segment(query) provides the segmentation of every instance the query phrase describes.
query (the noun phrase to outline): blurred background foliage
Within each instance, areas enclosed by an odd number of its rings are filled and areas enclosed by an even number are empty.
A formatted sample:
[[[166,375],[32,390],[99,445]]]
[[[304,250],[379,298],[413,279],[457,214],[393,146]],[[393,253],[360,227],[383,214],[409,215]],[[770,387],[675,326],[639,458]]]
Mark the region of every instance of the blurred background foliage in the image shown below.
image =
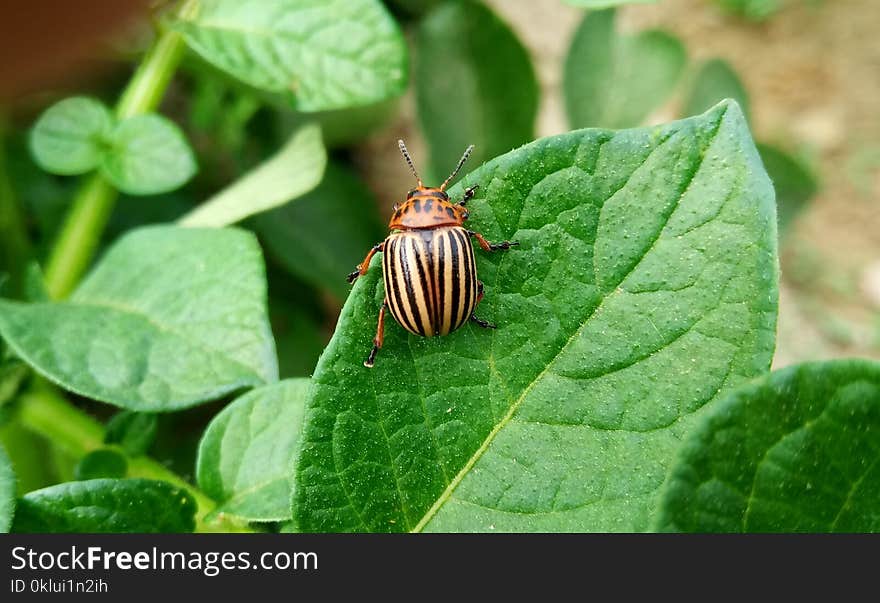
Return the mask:
[[[135,226],[177,220],[258,166],[265,166],[305,124],[319,124],[327,157],[325,168],[322,149],[295,160],[279,155],[295,177],[310,172],[315,182],[286,182],[294,199],[239,223],[258,235],[267,261],[271,320],[279,355],[281,377],[309,376],[330,335],[348,290],[344,276],[384,234],[390,208],[412,185],[411,176],[398,154],[396,140],[404,137],[427,183],[441,180],[468,144],[477,145],[470,167],[538,137],[583,127],[619,128],[658,123],[701,112],[725,97],[735,98],[746,111],[766,167],[776,185],[782,243],[782,293],[776,366],[835,356],[880,356],[880,124],[875,115],[880,96],[880,49],[875,40],[880,8],[876,0],[672,0],[622,2],[608,0],[386,0],[384,8],[403,33],[406,62],[390,78],[392,88],[374,96],[323,98],[304,87],[294,96],[212,54],[212,39],[192,39],[158,111],[179,128],[195,156],[199,170],[182,186],[148,196],[121,195],[101,240],[102,247]],[[6,73],[33,72],[29,80],[9,80],[0,91],[0,264],[5,297],[34,298],[27,272],[44,261],[80,183],[76,177],[53,175],[40,168],[31,151],[30,132],[40,115],[60,99],[85,95],[112,107],[152,38],[152,23],[168,10],[168,3],[131,3],[131,13],[95,31],[90,42],[71,43],[70,64],[43,69],[48,53],[12,54],[17,38],[0,55]],[[1,420],[0,439],[9,451],[29,451],[14,459],[22,492],[89,472],[16,423]],[[150,454],[190,478],[196,445],[206,423],[228,399],[161,417],[148,426]],[[0,411],[28,373],[9,357],[0,366]],[[92,414],[109,420],[109,407],[79,400]],[[250,193],[277,189],[277,182],[267,176]],[[116,416],[120,439],[129,418]],[[38,36],[31,41],[41,49],[48,45]],[[112,465],[115,459],[90,459]]]

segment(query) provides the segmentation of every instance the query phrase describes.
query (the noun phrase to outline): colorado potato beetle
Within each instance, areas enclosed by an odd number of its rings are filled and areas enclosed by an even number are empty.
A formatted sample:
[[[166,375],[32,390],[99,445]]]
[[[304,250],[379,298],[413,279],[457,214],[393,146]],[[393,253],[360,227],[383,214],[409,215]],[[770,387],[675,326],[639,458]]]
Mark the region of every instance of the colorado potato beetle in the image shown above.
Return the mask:
[[[404,202],[394,207],[389,226],[391,234],[368,252],[364,260],[348,277],[349,284],[366,273],[374,253],[383,253],[383,270],[385,297],[379,313],[377,332],[370,353],[363,365],[372,368],[377,352],[383,346],[385,310],[389,310],[396,322],[409,332],[426,337],[446,335],[470,320],[484,328],[496,328],[493,324],[475,317],[474,310],[484,296],[483,283],[477,279],[474,252],[470,238],[474,237],[484,251],[506,250],[519,243],[508,241],[492,244],[479,233],[462,228],[469,215],[465,205],[474,196],[478,184],[465,189],[462,200],[456,203],[450,201],[445,188],[458,173],[474,148],[469,146],[448,178],[438,187],[425,187],[403,142],[399,140],[398,145],[417,182],[417,187],[409,191]]]

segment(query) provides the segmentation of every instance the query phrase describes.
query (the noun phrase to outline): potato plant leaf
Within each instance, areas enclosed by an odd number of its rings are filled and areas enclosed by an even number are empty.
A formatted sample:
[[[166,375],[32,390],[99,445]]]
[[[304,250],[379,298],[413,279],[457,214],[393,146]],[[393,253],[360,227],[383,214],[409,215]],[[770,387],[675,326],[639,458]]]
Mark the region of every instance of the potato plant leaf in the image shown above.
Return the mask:
[[[542,139],[495,159],[462,179],[450,194],[454,197],[467,185],[480,184],[468,225],[492,240],[519,240],[522,246],[505,253],[477,253],[477,267],[486,295],[476,314],[499,325],[495,331],[468,325],[448,336],[428,339],[411,336],[387,318],[385,343],[372,370],[361,365],[370,348],[383,295],[380,257],[350,293],[333,338],[316,367],[295,474],[292,520],[301,531],[640,531],[652,526],[659,491],[675,449],[701,409],[735,386],[768,370],[774,347],[778,278],[774,195],[737,104],[723,103],[701,116],[652,128],[614,131],[588,129]]]
[[[190,532],[194,529],[195,502],[186,491],[161,481],[131,478],[127,479],[98,479],[64,483],[28,493],[18,500],[12,531],[20,533],[121,533],[125,532],[153,533]]]
[[[105,105],[98,100],[86,97],[71,97],[63,100],[53,105],[40,116],[31,132],[30,141],[31,152],[38,165],[48,172],[61,175],[77,175],[93,170],[98,166],[114,123],[113,117]]]
[[[0,445],[0,533],[7,533],[11,524],[15,507],[16,487],[16,480],[10,460],[3,447]]]
[[[267,316],[265,271],[260,250],[252,234],[235,229],[191,229],[161,226],[134,230],[114,244],[67,302],[27,303],[0,299],[0,333],[13,350],[37,371],[70,391],[132,410],[155,412],[176,410],[210,400],[243,387],[260,385],[277,379],[277,364]]]
[[[185,184],[197,171],[195,156],[180,128],[172,121],[158,114],[146,114],[135,116],[122,121],[111,131],[107,151],[102,155],[101,171],[120,191],[133,195],[150,195],[171,191]]]
[[[200,443],[197,464],[197,478],[200,487],[218,502],[217,512],[251,521],[281,521],[290,519],[290,481],[294,457],[299,445],[306,394],[310,383],[308,378],[287,380],[250,391],[229,405],[211,421]]]
[[[180,31],[191,48],[209,62],[256,88],[289,96],[299,111],[320,111],[368,104],[401,94],[407,84],[407,55],[405,42],[397,25],[379,0],[206,0],[201,3],[199,15],[190,20],[175,21],[172,26]]]
[[[575,34],[568,52],[564,68],[563,91],[570,124],[574,127],[597,126],[615,128],[632,127],[640,124],[670,96],[683,72],[686,62],[686,51],[681,42],[666,32],[655,30],[642,31],[634,35],[621,35],[615,32],[615,10],[609,9],[587,14]]]
[[[424,178],[441,180],[448,175],[468,145],[474,144],[475,148],[469,163],[474,166],[533,139],[538,99],[538,84],[527,52],[510,28],[483,4],[469,0],[460,0],[440,5],[423,20],[417,33],[416,76],[416,96],[419,120],[430,150],[430,173],[424,165]]]
[[[880,363],[864,360],[838,360],[799,365],[776,371],[729,394],[724,401],[711,410],[688,437],[682,447],[665,486],[658,526],[662,529],[707,532],[880,532]]]

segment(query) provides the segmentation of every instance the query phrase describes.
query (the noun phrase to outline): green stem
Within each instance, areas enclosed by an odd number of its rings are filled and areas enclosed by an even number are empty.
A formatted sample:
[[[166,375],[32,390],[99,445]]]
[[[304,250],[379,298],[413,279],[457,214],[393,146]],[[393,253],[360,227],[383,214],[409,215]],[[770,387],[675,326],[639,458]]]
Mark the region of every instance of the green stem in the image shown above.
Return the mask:
[[[63,298],[73,290],[90,263],[112,212],[118,194],[116,190],[100,173],[95,173],[83,184],[76,197],[56,240],[46,265],[45,273],[47,290],[53,298]],[[184,44],[182,37],[172,30],[165,30],[157,39],[143,59],[117,103],[116,114],[119,120],[154,110],[159,104],[183,54]],[[183,18],[191,17],[198,9],[198,0],[185,0],[177,14]]]
[[[46,383],[38,380],[35,386],[21,395],[18,410],[18,418],[25,427],[47,438],[55,445],[76,457],[81,457],[96,449],[108,447],[104,442],[104,427],[90,416],[76,408]],[[146,456],[128,457],[128,477],[138,477],[165,481],[185,490],[194,498],[198,505],[196,516],[196,532],[253,532],[247,525],[219,515],[208,517],[217,506],[214,500],[160,463]],[[124,455],[123,449],[114,448]]]

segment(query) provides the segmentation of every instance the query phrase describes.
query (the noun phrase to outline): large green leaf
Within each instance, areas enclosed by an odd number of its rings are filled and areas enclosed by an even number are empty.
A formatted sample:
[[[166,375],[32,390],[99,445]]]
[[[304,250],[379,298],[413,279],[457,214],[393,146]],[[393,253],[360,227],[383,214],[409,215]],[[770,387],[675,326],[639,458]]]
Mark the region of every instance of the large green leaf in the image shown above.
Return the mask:
[[[384,345],[372,370],[361,365],[371,345],[383,292],[379,257],[348,298],[335,334],[316,367],[296,473],[292,517],[301,531],[500,530],[642,530],[651,526],[657,497],[674,451],[702,407],[736,385],[767,370],[774,350],[778,271],[773,193],[738,106],[725,102],[702,116],[654,128],[623,131],[583,130],[540,140],[496,159],[464,178],[454,195],[465,185],[482,184],[471,206],[472,226],[492,240],[516,239],[522,247],[490,255],[477,251],[477,269],[487,288],[478,315],[499,325],[495,331],[469,325],[446,337],[426,339],[411,336],[388,318]]]
[[[235,229],[191,229],[162,226],[134,230],[114,245],[68,301],[53,303],[21,303],[0,299],[0,333],[16,353],[36,370],[70,391],[129,409],[152,412],[175,410],[209,400],[243,387],[258,385],[278,379],[275,352],[267,317],[265,273],[260,250],[252,234]]]
[[[407,83],[407,56],[405,42],[399,29],[379,0],[204,0],[196,17],[191,20],[177,21],[172,25],[182,33],[189,46],[209,62],[256,88],[289,95],[300,111],[319,111],[373,103],[402,93]]]
[[[330,163],[320,186],[297,201],[258,216],[255,221],[256,228],[267,248],[288,270],[312,284],[330,291],[340,300],[345,298],[350,288],[344,277],[363,259],[367,251],[387,234],[387,228],[379,220],[376,201],[365,184],[350,171],[338,164]]]
[[[10,460],[2,446],[0,446],[0,533],[7,533],[11,524],[15,507],[16,485],[16,480]]]
[[[101,168],[103,173],[119,190],[132,195],[150,195],[171,191],[181,186],[195,174],[197,167],[194,155],[182,131],[174,122],[158,114],[144,114],[129,118],[119,123],[113,130],[109,138],[109,145],[102,157]]]
[[[309,379],[301,378],[287,380],[249,392],[229,405],[211,421],[200,443],[197,464],[197,476],[200,487],[218,502],[217,512],[251,521],[280,521],[290,519],[290,481],[294,458],[300,439],[306,394],[310,383]]]
[[[180,224],[187,226],[224,226],[236,223],[247,217],[282,205],[310,191],[321,182],[327,159],[319,128],[314,125],[307,125],[296,131],[280,151],[241,178],[180,219]]]
[[[741,532],[880,532],[880,364],[865,360],[843,360],[805,364],[780,370],[735,391],[709,413],[685,441],[665,487],[658,527],[675,530]]]
[[[465,0],[443,3],[423,20],[418,31],[416,63],[416,96],[419,120],[429,146],[431,171],[422,175],[428,178],[445,179],[467,146],[474,143],[475,148],[470,164],[476,166],[488,159],[525,143],[533,138],[538,99],[538,87],[528,54],[510,28],[481,3]]]
[[[92,480],[65,483],[32,492],[18,500],[12,531],[22,533],[118,533],[122,532],[151,533],[187,532],[193,531],[196,503],[186,491],[164,482],[144,479],[96,479]]]
[[[563,91],[570,123],[574,127],[597,126],[619,128],[639,125],[670,96],[686,64],[686,52],[680,41],[667,33],[655,30],[643,31],[633,35],[620,35],[615,32],[615,10],[610,9],[587,14],[575,34],[567,55],[564,71]]]
[[[73,175],[88,172],[98,166],[106,146],[106,141],[113,127],[113,119],[108,109],[100,101],[86,97],[71,97],[63,100],[53,105],[42,114],[36,123],[30,137],[30,146],[33,157],[43,169],[52,173],[64,175]]]

